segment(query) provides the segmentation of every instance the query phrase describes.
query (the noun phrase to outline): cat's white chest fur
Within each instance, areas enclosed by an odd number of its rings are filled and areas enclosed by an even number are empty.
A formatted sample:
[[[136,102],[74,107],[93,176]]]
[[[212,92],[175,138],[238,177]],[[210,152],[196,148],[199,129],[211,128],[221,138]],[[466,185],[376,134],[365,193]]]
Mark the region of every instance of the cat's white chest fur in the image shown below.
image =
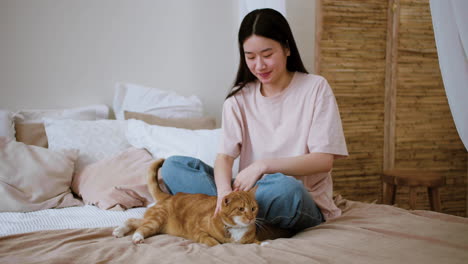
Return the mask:
[[[249,225],[247,225],[241,221],[241,217],[237,216],[234,216],[233,218],[234,222],[238,225],[230,225],[226,223],[223,224],[225,224],[230,235],[234,243],[235,242],[240,242],[244,236],[246,232],[248,232],[249,229]]]
[[[234,242],[240,242],[240,241],[244,236],[247,231],[248,231],[248,227],[232,227],[227,229],[231,236]]]

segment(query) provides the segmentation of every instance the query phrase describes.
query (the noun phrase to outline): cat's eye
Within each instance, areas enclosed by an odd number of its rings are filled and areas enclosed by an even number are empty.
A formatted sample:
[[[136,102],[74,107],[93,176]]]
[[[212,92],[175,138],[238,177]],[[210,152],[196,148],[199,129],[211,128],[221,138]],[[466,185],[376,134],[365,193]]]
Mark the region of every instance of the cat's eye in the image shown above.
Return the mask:
[[[254,207],[253,206],[252,211],[254,211],[258,208]]]
[[[241,211],[244,211],[244,208],[242,207],[238,209]]]

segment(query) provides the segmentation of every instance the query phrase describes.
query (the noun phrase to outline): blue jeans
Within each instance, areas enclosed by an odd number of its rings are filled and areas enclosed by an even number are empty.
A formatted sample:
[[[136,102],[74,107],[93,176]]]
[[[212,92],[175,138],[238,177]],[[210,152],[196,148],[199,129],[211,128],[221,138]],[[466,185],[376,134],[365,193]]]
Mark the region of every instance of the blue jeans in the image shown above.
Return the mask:
[[[289,229],[297,232],[309,227],[313,227],[325,221],[321,212],[301,182],[293,177],[278,173],[266,175],[257,182],[258,187],[256,193],[256,199],[259,205],[259,210],[257,218],[262,220],[266,223],[272,225],[285,229]],[[189,193],[202,193],[213,196],[217,195],[213,168],[200,160],[195,158],[182,156],[172,156],[166,159],[161,169],[162,177],[169,191],[173,194],[180,192]]]

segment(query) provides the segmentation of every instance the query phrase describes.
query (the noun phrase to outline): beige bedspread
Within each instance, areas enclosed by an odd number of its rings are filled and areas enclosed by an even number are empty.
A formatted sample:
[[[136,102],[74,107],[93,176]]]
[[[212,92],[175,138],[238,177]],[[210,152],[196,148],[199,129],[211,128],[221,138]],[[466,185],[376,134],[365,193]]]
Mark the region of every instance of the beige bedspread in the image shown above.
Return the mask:
[[[427,211],[408,211],[390,206],[348,201],[338,197],[337,203],[344,211],[343,216],[315,228],[308,229],[291,238],[271,240],[267,246],[251,245],[225,244],[210,248],[181,238],[168,235],[159,235],[145,239],[145,244],[137,245],[132,244],[130,236],[118,239],[111,236],[112,228],[45,231],[0,237],[0,263],[130,263],[134,264],[147,263],[340,263],[468,263],[468,219]]]

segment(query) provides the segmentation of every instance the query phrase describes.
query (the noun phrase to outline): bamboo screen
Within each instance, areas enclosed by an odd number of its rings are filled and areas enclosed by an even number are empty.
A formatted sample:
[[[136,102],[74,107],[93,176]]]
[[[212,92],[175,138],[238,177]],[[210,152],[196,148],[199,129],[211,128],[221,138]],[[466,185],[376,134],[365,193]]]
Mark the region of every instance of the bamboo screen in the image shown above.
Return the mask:
[[[339,107],[348,148],[350,154],[349,158],[336,161],[333,173],[334,183],[334,190],[349,199],[372,201],[380,198],[381,185],[380,180],[380,174],[382,170],[383,156],[384,94],[387,15],[387,3],[383,1],[346,1],[324,0],[322,7],[322,32],[319,46],[320,70],[319,74],[324,76],[329,82],[335,94]]]
[[[457,215],[465,215],[466,197],[466,152],[456,130],[451,114],[444,88],[440,72],[429,5],[429,0],[400,0],[400,18],[398,40],[397,73],[396,128],[395,167],[429,168],[439,171],[445,174],[447,178],[447,185],[441,189],[441,199],[444,212]],[[418,191],[417,208],[429,209],[426,190],[422,188]],[[408,198],[407,191],[403,189],[401,193],[397,193],[397,198]],[[407,204],[405,201],[400,204]]]
[[[396,62],[391,66],[396,67],[396,112],[394,145],[395,153],[394,167],[433,169],[442,172],[447,178],[447,185],[441,189],[442,208],[443,212],[462,216],[466,215],[466,187],[467,167],[466,152],[454,126],[441,78],[435,45],[429,6],[429,0],[399,0],[395,6],[387,0],[318,0],[320,4],[317,11],[321,17],[318,27],[317,52],[318,73],[328,80],[335,94],[339,106],[350,157],[346,159],[336,161],[333,173],[334,181],[334,190],[348,199],[366,201],[381,201],[381,186],[380,175],[388,153],[384,154],[385,94],[387,39],[389,6],[399,13],[396,56]],[[408,190],[403,188],[397,192],[397,205],[408,209]],[[417,208],[429,209],[426,190],[422,188],[418,192]]]

